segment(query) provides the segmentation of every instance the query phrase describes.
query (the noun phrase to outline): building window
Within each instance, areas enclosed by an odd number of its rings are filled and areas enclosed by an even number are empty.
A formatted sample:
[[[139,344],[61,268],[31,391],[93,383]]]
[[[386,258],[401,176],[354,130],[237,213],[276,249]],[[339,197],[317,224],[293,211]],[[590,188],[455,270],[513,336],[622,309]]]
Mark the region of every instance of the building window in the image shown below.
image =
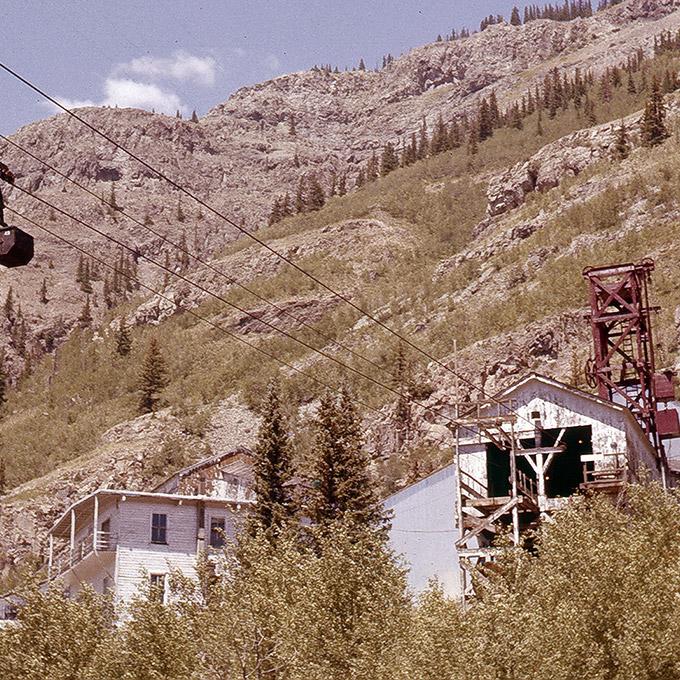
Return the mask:
[[[164,573],[150,573],[150,598],[159,602],[166,603],[167,599],[167,575]]]
[[[167,544],[167,515],[159,513],[152,513],[151,542],[159,544]]]
[[[210,546],[217,549],[222,548],[225,543],[225,527],[226,525],[224,517],[217,517],[215,518],[211,518],[210,525]]]

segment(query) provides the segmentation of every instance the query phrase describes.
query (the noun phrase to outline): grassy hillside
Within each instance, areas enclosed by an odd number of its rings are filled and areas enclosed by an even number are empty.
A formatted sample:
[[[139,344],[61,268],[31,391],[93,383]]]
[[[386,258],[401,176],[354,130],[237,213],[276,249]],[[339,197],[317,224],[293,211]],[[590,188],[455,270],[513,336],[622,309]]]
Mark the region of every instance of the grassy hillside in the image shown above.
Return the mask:
[[[544,145],[568,133],[592,125],[572,107],[542,121],[542,135],[537,135],[537,114],[523,120],[523,129],[501,128],[471,156],[464,146],[406,167],[343,197],[334,197],[318,212],[294,216],[260,232],[265,240],[292,238],[347,219],[373,217],[406,229],[416,246],[393,249],[392,260],[357,280],[346,265],[345,252],[319,253],[298,262],[379,316],[393,328],[412,335],[418,322],[425,325],[414,338],[436,356],[447,355],[455,338],[464,346],[582,304],[585,295],[580,271],[588,264],[663,254],[655,284],[655,300],[665,307],[660,321],[664,358],[670,360],[677,349],[671,315],[680,298],[673,273],[679,263],[677,204],[680,187],[680,161],[676,136],[657,149],[636,151],[627,162],[605,161],[546,194],[535,194],[507,219],[509,223],[545,214],[545,226],[515,247],[495,255],[483,266],[504,283],[494,296],[492,284],[479,295],[454,299],[480,276],[479,264],[473,260],[434,281],[434,269],[443,260],[474,245],[473,229],[485,215],[487,186],[490,175],[530,156]],[[164,398],[192,429],[195,410],[237,392],[254,403],[279,366],[183,313],[158,325],[135,328],[132,354],[124,359],[115,355],[110,328],[75,332],[54,356],[46,359],[10,393],[0,427],[10,487],[31,479],[91,450],[104,430],[136,415],[135,380],[148,338],[155,335],[169,364],[170,384]],[[357,325],[358,314],[345,306],[337,306],[316,326],[391,370],[397,347],[392,337],[370,325]],[[252,333],[247,337],[288,362],[302,362],[305,370],[334,385],[346,378],[339,367],[326,360],[311,360],[307,351],[286,338]],[[252,287],[269,298],[280,301],[317,292],[311,282],[289,268],[252,282]],[[641,109],[649,92],[630,94],[624,86],[615,89],[609,102],[600,101],[596,84],[591,86],[597,122],[615,120]],[[305,402],[317,395],[320,388],[301,376],[289,376],[290,404]],[[389,394],[355,376],[348,376],[360,396],[378,408],[391,400]],[[523,266],[531,254],[547,251],[535,272],[507,287],[508,273]],[[227,326],[235,316],[214,300],[202,303],[197,312]],[[676,55],[664,55],[648,65],[648,76],[676,64]],[[623,229],[631,209],[641,207],[645,215],[639,228]],[[244,238],[226,249],[223,258],[251,249],[255,258],[258,251]],[[254,308],[262,305],[238,290],[227,293],[231,301]],[[341,359],[388,382],[389,377],[343,354]],[[589,181],[600,185],[580,203],[570,200]],[[294,332],[317,347],[322,343],[310,330]],[[426,370],[422,357],[411,356],[421,374]],[[134,308],[134,301],[114,312],[118,316]],[[610,185],[619,175],[627,177],[614,189]],[[361,252],[350,256],[361,262]]]

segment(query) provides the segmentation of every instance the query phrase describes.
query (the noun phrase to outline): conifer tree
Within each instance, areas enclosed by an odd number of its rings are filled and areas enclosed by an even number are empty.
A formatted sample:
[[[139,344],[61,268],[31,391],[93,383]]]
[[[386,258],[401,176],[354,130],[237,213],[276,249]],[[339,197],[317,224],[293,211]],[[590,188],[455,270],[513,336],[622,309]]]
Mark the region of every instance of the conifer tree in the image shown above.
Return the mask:
[[[486,99],[482,99],[478,111],[478,122],[477,124],[478,140],[483,141],[489,138],[493,135],[493,124],[489,104]]]
[[[416,159],[421,160],[425,158],[427,154],[429,147],[429,141],[427,127],[427,122],[424,116],[421,124],[418,145],[416,152]]]
[[[637,93],[637,89],[635,83],[635,82],[632,71],[628,71],[627,91],[628,93],[633,95]]]
[[[361,58],[358,66],[358,70],[363,71],[367,70],[366,69],[365,63],[363,59],[364,58]]]
[[[295,200],[295,212],[299,214],[306,210],[305,179],[303,175],[299,180]]]
[[[347,175],[346,171],[341,174],[339,178],[337,192],[338,196],[342,196],[346,195],[347,191]]]
[[[467,152],[469,156],[475,156],[478,152],[478,148],[479,132],[477,124],[471,124],[468,135],[468,141]]]
[[[89,262],[85,261],[83,265],[80,284],[80,290],[88,295],[93,292],[91,281],[90,268]]]
[[[296,515],[292,497],[291,482],[293,475],[293,468],[291,460],[291,450],[286,420],[282,411],[280,389],[278,382],[274,381],[269,385],[261,426],[260,425],[253,469],[256,504],[250,516],[250,529],[254,532],[261,530],[275,535]]]
[[[181,235],[180,242],[180,251],[178,256],[179,260],[180,267],[182,271],[186,270],[190,264],[190,259],[185,231],[183,230]]]
[[[108,203],[109,204],[107,210],[109,215],[116,221],[117,216],[117,212],[119,208],[116,197],[115,188],[115,182],[112,182],[110,192]]]
[[[47,304],[49,301],[47,295],[47,287],[46,280],[47,279],[43,278],[40,291],[40,302],[43,304]]]
[[[102,295],[103,300],[105,305],[106,305],[107,309],[111,309],[113,306],[113,300],[110,280],[107,273],[104,279]]]
[[[643,145],[649,147],[655,146],[662,143],[669,135],[665,123],[665,107],[663,94],[661,93],[658,79],[654,76],[650,95],[645,106],[645,110],[641,124],[641,136]]]
[[[169,383],[166,365],[156,338],[152,337],[149,342],[142,366],[138,381],[138,391],[140,395],[138,407],[140,413],[148,413],[155,410],[160,400],[160,395]]]
[[[498,128],[501,122],[501,117],[496,94],[494,89],[489,98],[489,111],[491,122],[492,128]]]
[[[81,328],[86,328],[90,326],[93,320],[91,310],[90,297],[88,295],[78,318],[78,323]]]
[[[319,525],[326,526],[337,521],[349,521],[367,529],[379,530],[385,527],[385,517],[379,502],[376,484],[370,473],[368,457],[363,448],[361,421],[355,407],[353,397],[344,387],[339,398],[327,394],[322,398],[316,420],[316,457],[314,469],[317,485],[313,501],[313,518]]]
[[[170,282],[170,271],[171,269],[170,256],[168,251],[165,252],[164,261],[163,281],[162,285],[163,289],[167,288]]]
[[[510,20],[510,24],[514,26],[518,26],[522,24],[520,16],[519,10],[516,6],[512,8],[512,11]]]
[[[0,496],[5,495],[7,489],[6,472],[6,465],[4,455],[0,455]]]
[[[191,118],[191,122],[196,123],[200,122],[199,121],[199,119],[195,110],[193,110],[192,113]]]
[[[448,132],[441,113],[438,117],[434,130],[430,145],[430,153],[434,155],[446,151],[449,145]]]
[[[309,176],[307,185],[306,206],[307,210],[312,211],[320,210],[325,203],[326,197],[323,189],[316,175],[314,173]]]
[[[132,344],[132,339],[130,330],[125,321],[125,319],[121,319],[119,323],[115,338],[115,347],[116,353],[120,356],[127,356],[131,352]]]
[[[80,255],[79,258],[76,273],[76,282],[82,285],[84,279],[84,275],[85,261],[83,255]]]
[[[294,114],[291,114],[289,118],[289,135],[295,137],[297,133],[296,132],[296,119]]]
[[[366,181],[371,182],[378,178],[378,161],[376,153],[374,148],[371,158],[368,160],[366,172]]]
[[[615,157],[621,160],[627,158],[630,152],[630,146],[628,136],[628,132],[624,121],[622,119],[618,130],[614,148]]]
[[[387,142],[383,149],[380,162],[380,175],[384,177],[399,167],[399,160],[393,144],[391,142]]]

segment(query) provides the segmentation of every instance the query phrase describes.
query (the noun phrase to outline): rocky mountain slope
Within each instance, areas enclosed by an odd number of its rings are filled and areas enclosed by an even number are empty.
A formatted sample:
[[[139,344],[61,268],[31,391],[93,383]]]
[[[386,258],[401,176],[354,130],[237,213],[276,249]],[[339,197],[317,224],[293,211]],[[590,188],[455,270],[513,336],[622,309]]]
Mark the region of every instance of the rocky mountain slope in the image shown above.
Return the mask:
[[[67,336],[88,295],[76,283],[77,254],[38,232],[38,256],[29,268],[2,274],[0,296],[11,286],[27,323],[35,373],[18,384],[0,428],[5,456],[30,461],[20,470],[9,464],[10,482],[23,481],[0,502],[0,568],[6,573],[27,554],[40,552],[46,526],[73,498],[101,484],[145,487],[174,467],[230,445],[251,443],[258,422],[253,407],[267,378],[279,370],[291,383],[291,406],[304,429],[319,386],[252,354],[179,312],[191,307],[223,328],[280,355],[299,369],[332,382],[344,376],[337,366],[277,336],[263,319],[368,372],[376,371],[343,351],[337,340],[386,367],[379,377],[389,383],[395,343],[331,294],[290,271],[268,251],[236,239],[235,231],[64,115],[25,127],[11,138],[99,194],[110,197],[138,219],[210,261],[210,267],[181,262],[177,252],[140,226],[110,214],[101,204],[7,145],[0,146],[3,160],[16,171],[18,183],[129,244],[139,252],[139,277],[163,291],[163,297],[134,292],[119,308],[105,309],[102,278],[93,281],[92,304],[98,331]],[[611,110],[606,123],[594,126],[577,119],[546,121],[542,140],[529,129],[500,132],[471,160],[463,148],[400,170],[309,215],[298,216],[259,233],[271,245],[463,373],[465,396],[497,390],[526,370],[540,370],[575,383],[589,344],[583,321],[581,270],[588,263],[653,256],[658,259],[657,296],[664,306],[659,335],[662,361],[671,366],[677,361],[677,329],[673,315],[680,302],[674,275],[679,262],[675,192],[680,179],[676,137],[654,150],[641,149],[635,131],[641,112],[633,108],[627,121],[634,149],[627,160],[615,161],[612,150],[620,120]],[[249,229],[261,227],[275,194],[294,189],[302,174],[314,171],[327,183],[332,171],[354,174],[375,148],[412,134],[425,115],[431,124],[440,113],[448,120],[472,111],[480,97],[494,90],[502,104],[513,101],[555,66],[569,74],[577,67],[599,73],[641,48],[649,54],[655,35],[680,28],[680,3],[673,0],[629,0],[590,19],[567,22],[537,21],[521,27],[496,25],[465,40],[419,47],[378,72],[330,73],[310,70],[241,90],[196,124],[134,110],[87,109],[81,115]],[[351,382],[377,410],[366,414],[367,440],[388,489],[445,456],[450,439],[444,420],[414,408],[408,445],[396,455],[392,398],[354,375]],[[170,360],[169,410],[134,419],[134,375],[145,338],[157,333]],[[12,190],[8,203],[106,259],[115,261],[117,249]],[[413,353],[413,370],[429,407],[447,414],[455,397],[453,375]],[[137,327],[135,354],[128,363],[111,359],[111,324],[122,315]],[[185,283],[167,280],[143,256],[164,259],[167,252],[171,266],[249,312],[227,307]],[[277,303],[276,309],[243,293],[229,279],[235,279]],[[668,125],[675,128],[680,106],[670,97]],[[5,349],[16,368],[24,364],[11,340]],[[55,359],[38,356],[65,342]],[[42,280],[46,279],[49,302],[39,300]],[[11,337],[12,321],[4,319],[4,338]],[[455,357],[451,352],[453,337],[462,349]]]
[[[640,47],[648,51],[656,34],[678,28],[677,0],[630,0],[588,19],[569,22],[537,21],[520,27],[498,24],[465,40],[437,43],[415,49],[379,71],[327,72],[318,70],[296,73],[240,90],[196,124],[132,109],[89,109],[80,111],[86,119],[251,231],[263,225],[276,193],[293,192],[301,175],[314,171],[327,184],[332,173],[349,172],[350,187],[361,162],[387,141],[399,142],[418,128],[424,116],[432,125],[440,113],[448,120],[473,110],[479,97],[495,90],[501,104],[515,100],[554,66],[570,71],[578,67],[599,72],[622,61]],[[120,151],[63,114],[22,128],[12,139],[74,180],[110,200],[113,189],[116,203],[177,244],[184,237],[195,253],[207,258],[239,235],[238,231],[190,201]],[[74,258],[57,242],[42,232],[34,265],[1,277],[0,297],[12,286],[22,305],[34,354],[40,355],[58,343],[79,316],[86,297],[77,285]],[[177,252],[141,226],[120,218],[114,221],[106,207],[4,142],[0,154],[16,173],[20,184],[69,212],[123,239],[142,254],[179,266]],[[28,197],[9,191],[10,205],[109,258],[118,248]],[[140,274],[145,281],[162,282],[158,269],[141,259]],[[94,283],[95,317],[103,318],[103,280]],[[39,290],[45,279],[51,303],[41,303]],[[4,349],[14,364],[22,364],[11,344]],[[295,118],[295,135],[290,135],[290,118]]]

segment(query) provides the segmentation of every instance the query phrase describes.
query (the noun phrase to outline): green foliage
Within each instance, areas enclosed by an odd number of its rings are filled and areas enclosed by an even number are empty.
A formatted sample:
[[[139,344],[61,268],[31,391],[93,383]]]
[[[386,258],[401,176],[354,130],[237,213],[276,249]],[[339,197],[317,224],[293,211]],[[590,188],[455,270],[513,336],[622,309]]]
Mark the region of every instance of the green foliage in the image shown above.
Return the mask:
[[[301,544],[295,535],[282,535],[274,546],[262,535],[241,541],[237,555],[226,554],[226,564],[218,571],[224,575],[210,590],[206,605],[197,611],[195,627],[204,651],[205,678],[288,678],[292,680],[339,680],[349,677],[368,680],[387,680],[398,667],[397,652],[408,631],[409,609],[403,575],[379,542],[366,534],[359,538],[351,527],[338,525],[332,535],[318,535],[315,549]]]
[[[230,546],[220,555],[198,559],[196,581],[173,574],[167,603],[147,586],[125,611],[119,625],[113,626],[111,602],[87,590],[74,602],[53,589],[45,593],[30,588],[16,624],[0,628],[0,677],[21,680],[226,680],[285,678],[289,680],[448,680],[530,678],[534,680],[572,680],[580,677],[601,680],[666,680],[680,675],[680,623],[678,597],[680,590],[680,496],[654,485],[628,487],[618,503],[603,496],[575,498],[537,530],[526,549],[504,544],[494,567],[478,570],[475,597],[464,607],[446,597],[436,582],[416,601],[408,595],[403,571],[375,534],[357,533],[351,524],[337,523],[332,533],[313,530],[314,542],[301,541],[297,531],[284,531],[275,543],[262,534],[242,533],[237,546]]]
[[[377,485],[369,470],[369,459],[363,447],[361,421],[352,395],[347,388],[342,388],[340,398],[328,393],[322,398],[316,419],[317,437],[314,467],[313,517],[318,524],[326,527],[341,521],[354,523],[359,526],[377,530],[384,530],[385,516],[380,505]]]
[[[138,391],[140,395],[139,404],[139,409],[140,413],[148,413],[155,410],[160,400],[160,393],[166,388],[169,383],[167,372],[166,364],[161,352],[159,344],[155,337],[152,337],[149,342],[139,377],[138,387]]]
[[[652,89],[649,97],[645,104],[644,115],[641,124],[641,136],[644,145],[651,147],[662,143],[669,135],[665,125],[665,106],[663,94],[656,76],[654,76],[652,83]]]
[[[108,641],[108,645],[102,648],[94,668],[96,680],[192,680],[198,661],[196,639],[189,620],[183,613],[179,602],[164,604],[163,599],[151,587],[144,589],[125,612],[126,617],[123,624]]]
[[[166,438],[163,442],[161,448],[156,452],[147,456],[144,461],[144,468],[145,476],[150,482],[158,480],[186,466],[189,461],[189,456],[183,438],[176,436],[172,436]]]
[[[287,423],[282,411],[280,389],[278,383],[274,381],[270,384],[264,406],[263,419],[260,427],[253,470],[256,505],[249,518],[251,530],[255,532],[262,531],[273,537],[293,519],[295,513],[292,498],[292,483],[293,472]]]
[[[130,330],[126,323],[124,318],[119,322],[115,337],[115,350],[118,355],[123,357],[130,354],[132,347],[132,338]]]
[[[469,157],[464,144],[415,162],[419,139],[416,133],[413,160],[357,191],[331,197],[321,210],[286,216],[258,234],[268,242],[321,228],[343,220],[376,217],[405,230],[414,240],[403,248],[389,246],[389,257],[359,279],[355,275],[355,263],[323,253],[301,259],[299,263],[334,286],[352,284],[362,306],[381,313],[395,330],[407,330],[414,319],[429,321],[419,341],[438,356],[450,353],[452,337],[458,338],[459,347],[581,304],[584,296],[580,273],[584,265],[624,257],[638,259],[651,243],[662,244],[669,256],[659,263],[659,274],[678,265],[677,230],[663,216],[671,214],[680,191],[680,172],[676,159],[674,138],[658,148],[633,152],[629,164],[640,164],[634,187],[608,191],[604,196],[589,199],[586,191],[582,208],[569,207],[515,248],[492,257],[487,266],[520,268],[532,253],[548,251],[530,290],[518,285],[502,300],[479,307],[473,298],[462,305],[450,301],[480,275],[479,261],[469,260],[435,280],[434,268],[473,241],[473,229],[485,217],[487,177],[531,156],[544,145],[587,124],[583,95],[578,109],[573,101],[567,110],[558,105],[554,119],[548,119],[531,94],[523,129],[500,127]],[[17,387],[8,391],[6,415],[0,424],[3,445],[13,452],[7,461],[8,488],[90,452],[104,430],[136,414],[136,371],[151,329],[138,328],[129,361],[110,361],[116,347],[108,334],[103,343],[92,343],[88,334],[76,330],[54,356],[45,357]],[[258,371],[252,371],[254,352],[180,313],[152,329],[164,349],[170,383],[163,395],[174,408],[194,408],[237,393],[247,397],[277,374],[280,366],[257,355]],[[613,85],[611,102],[592,99],[593,112],[599,121],[617,121],[644,106],[653,76],[678,69],[675,53],[666,51],[635,72],[636,93],[627,91],[625,73],[620,86]],[[314,325],[373,359],[388,363],[390,350],[380,332],[368,326],[356,332],[357,315],[339,305]],[[274,301],[320,292],[313,283],[283,266],[275,275],[258,278],[248,284]],[[568,191],[600,173],[617,173],[619,168],[600,165],[546,194],[534,194],[517,214],[517,220],[534,219],[542,209],[555,214],[555,204],[569,198]],[[123,303],[136,293],[123,274],[134,272],[134,260],[119,256],[109,287],[106,306]],[[615,235],[626,211],[636,200],[659,212],[641,231]],[[263,347],[289,361],[306,360],[307,354],[287,339],[272,336],[256,338]],[[391,402],[392,396],[357,379],[351,386],[362,400],[379,408]],[[308,371],[337,385],[346,377],[340,368],[324,360],[316,360]],[[656,328],[668,347],[674,347],[672,314],[664,312]],[[569,247],[574,237],[602,236],[595,249],[571,254]],[[306,399],[316,390],[311,381],[298,376],[290,382],[299,398]],[[666,310],[680,304],[680,297],[670,285],[657,300]],[[196,312],[225,320],[224,306],[205,302]],[[244,238],[224,248],[228,254],[251,247]],[[436,123],[431,136],[422,124],[425,156],[437,131]],[[250,305],[253,299],[231,289],[229,298]],[[422,357],[409,352],[418,376],[423,371]],[[303,329],[300,336],[314,343],[320,338]],[[10,296],[9,318],[14,320],[16,301]],[[656,171],[662,160],[671,174]],[[180,267],[188,263],[188,255],[176,259]],[[535,135],[540,116],[543,136]],[[345,178],[345,190],[355,183]]]
[[[23,594],[24,605],[19,608],[18,625],[10,625],[0,630],[0,677],[21,680],[93,680],[98,677],[94,670],[100,651],[106,648],[113,633],[113,608],[110,601],[87,589],[83,590],[77,600],[69,599],[55,587],[43,593],[36,587]]]

